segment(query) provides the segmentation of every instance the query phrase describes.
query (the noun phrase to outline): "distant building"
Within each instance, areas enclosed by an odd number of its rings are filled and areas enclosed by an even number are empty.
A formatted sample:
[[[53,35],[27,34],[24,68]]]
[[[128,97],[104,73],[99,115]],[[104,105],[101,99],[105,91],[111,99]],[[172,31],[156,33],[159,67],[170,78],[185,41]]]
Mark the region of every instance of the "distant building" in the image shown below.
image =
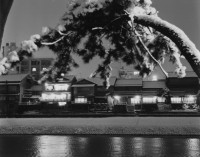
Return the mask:
[[[122,66],[119,70],[119,78],[125,79],[140,78],[142,77],[139,75],[139,71],[133,70],[128,70],[123,67]]]
[[[20,74],[29,74],[35,78],[35,79],[39,79],[41,75],[40,74],[41,71],[48,68],[51,64],[52,65],[54,59],[52,58],[30,58],[28,59],[24,59],[21,63],[20,62],[15,71],[12,71],[13,74],[14,72]]]
[[[9,112],[15,112],[18,105],[22,102],[22,97],[23,99],[24,92],[26,88],[30,88],[30,84],[28,80],[29,80],[28,74],[14,74],[12,75],[4,75],[0,76],[0,111],[5,114],[6,114]]]
[[[5,47],[4,45],[3,47],[3,51],[2,55],[3,57],[7,57],[9,52],[13,51],[17,49],[16,43],[14,42],[9,42],[11,43],[6,43]]]

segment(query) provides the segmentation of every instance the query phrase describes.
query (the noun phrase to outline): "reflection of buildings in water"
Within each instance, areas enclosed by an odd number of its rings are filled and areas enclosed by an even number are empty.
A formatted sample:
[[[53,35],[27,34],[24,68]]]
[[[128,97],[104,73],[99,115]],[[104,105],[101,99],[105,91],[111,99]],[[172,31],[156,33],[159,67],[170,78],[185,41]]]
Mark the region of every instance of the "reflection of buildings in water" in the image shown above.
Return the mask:
[[[136,137],[132,139],[132,147],[134,154],[134,155],[139,156],[144,156],[145,154],[145,139],[140,137]]]
[[[70,144],[72,139],[69,139],[72,137],[62,136],[38,136],[37,143],[36,142],[37,152],[36,150],[37,154],[36,156],[43,157],[47,157],[45,156],[52,157],[63,157],[63,155],[69,157],[73,157],[71,146],[71,144]]]
[[[122,153],[123,147],[122,138],[120,137],[112,137],[111,140],[111,155],[112,157],[119,156],[123,156],[123,151]]]
[[[83,152],[87,151],[85,149],[87,148],[88,140],[88,138],[84,137],[78,137],[78,142],[80,147],[79,147]]]
[[[187,156],[195,157],[200,156],[200,139],[189,139],[185,142],[188,142],[186,143],[187,147],[186,148]]]

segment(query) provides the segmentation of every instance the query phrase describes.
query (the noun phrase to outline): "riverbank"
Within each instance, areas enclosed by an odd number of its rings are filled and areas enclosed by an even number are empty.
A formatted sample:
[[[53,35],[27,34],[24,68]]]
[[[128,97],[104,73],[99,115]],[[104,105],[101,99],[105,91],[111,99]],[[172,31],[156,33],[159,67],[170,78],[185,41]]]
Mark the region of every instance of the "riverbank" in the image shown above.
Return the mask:
[[[74,135],[78,134],[85,135],[99,134],[106,135],[162,135],[167,135],[200,136],[200,117],[109,117],[105,118],[106,117],[102,118],[0,118],[0,134],[27,134],[50,135]]]

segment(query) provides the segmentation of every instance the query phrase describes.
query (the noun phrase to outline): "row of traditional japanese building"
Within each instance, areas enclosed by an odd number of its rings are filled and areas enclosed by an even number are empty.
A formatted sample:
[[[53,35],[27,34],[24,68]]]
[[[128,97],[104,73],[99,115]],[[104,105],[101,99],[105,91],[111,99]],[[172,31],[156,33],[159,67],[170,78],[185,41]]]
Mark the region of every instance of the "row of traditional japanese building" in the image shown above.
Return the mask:
[[[140,77],[136,77],[128,79],[113,77],[110,78],[110,86],[107,90],[103,85],[103,80],[99,78],[88,78],[78,79],[74,76],[64,76],[57,82],[47,82],[42,85],[34,85],[29,74],[22,74],[4,75],[0,77],[0,109],[2,112],[6,109],[11,108],[15,109],[18,105],[36,105],[43,104],[51,106],[53,105],[61,108],[64,106],[66,110],[86,110],[90,111],[99,110],[108,110],[112,111],[116,106],[125,106],[128,111],[145,111],[166,110],[189,109],[196,109],[198,106],[199,80],[194,72],[188,72],[185,78],[179,78],[173,73],[169,73],[169,77],[165,79],[159,80],[145,81]]]

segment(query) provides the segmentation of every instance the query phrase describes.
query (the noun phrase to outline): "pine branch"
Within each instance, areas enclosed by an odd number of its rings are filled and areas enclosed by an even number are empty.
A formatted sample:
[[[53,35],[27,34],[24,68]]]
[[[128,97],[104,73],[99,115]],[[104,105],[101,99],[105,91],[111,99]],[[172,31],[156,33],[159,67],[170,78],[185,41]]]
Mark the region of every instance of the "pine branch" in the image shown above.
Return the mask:
[[[53,45],[60,41],[65,37],[63,36],[57,40],[53,42],[48,43],[46,42],[41,42],[42,46],[43,45],[49,46],[47,45]]]
[[[137,35],[138,33],[135,29],[135,32],[140,43],[141,43],[143,47],[149,55],[159,66],[167,78],[168,78],[168,74],[164,69],[158,60],[154,58],[154,57],[146,46],[142,40],[140,36]]]
[[[143,47],[149,55],[159,66],[167,78],[168,78],[168,74],[164,69],[158,60],[154,58],[154,57],[144,43],[141,38],[139,34],[136,30],[137,29],[133,29],[133,21],[131,21],[132,29],[132,30],[135,34],[137,37],[139,41],[142,45]]]

